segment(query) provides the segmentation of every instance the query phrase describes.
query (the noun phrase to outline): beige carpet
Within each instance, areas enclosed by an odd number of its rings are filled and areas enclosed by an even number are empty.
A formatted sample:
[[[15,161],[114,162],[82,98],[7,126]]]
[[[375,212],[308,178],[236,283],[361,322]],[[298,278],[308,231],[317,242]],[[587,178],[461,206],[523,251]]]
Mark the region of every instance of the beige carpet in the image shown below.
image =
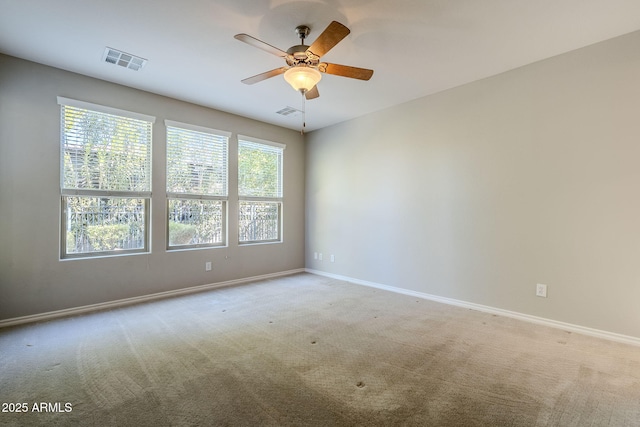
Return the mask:
[[[640,348],[602,340],[307,274],[297,275],[55,321],[0,330],[0,401],[7,410],[10,403],[27,403],[27,413],[0,412],[0,425],[193,426],[302,426],[306,425],[339,426],[640,426]],[[33,404],[54,412],[33,412]]]

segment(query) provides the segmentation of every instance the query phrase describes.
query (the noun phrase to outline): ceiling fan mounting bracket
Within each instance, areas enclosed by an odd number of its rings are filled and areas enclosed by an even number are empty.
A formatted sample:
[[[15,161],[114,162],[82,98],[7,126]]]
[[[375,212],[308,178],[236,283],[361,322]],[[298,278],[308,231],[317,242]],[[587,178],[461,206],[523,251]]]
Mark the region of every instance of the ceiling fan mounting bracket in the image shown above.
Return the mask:
[[[302,41],[302,44],[304,44],[304,39],[308,36],[310,32],[310,28],[308,26],[304,25],[300,25],[295,28],[295,31],[298,36]]]

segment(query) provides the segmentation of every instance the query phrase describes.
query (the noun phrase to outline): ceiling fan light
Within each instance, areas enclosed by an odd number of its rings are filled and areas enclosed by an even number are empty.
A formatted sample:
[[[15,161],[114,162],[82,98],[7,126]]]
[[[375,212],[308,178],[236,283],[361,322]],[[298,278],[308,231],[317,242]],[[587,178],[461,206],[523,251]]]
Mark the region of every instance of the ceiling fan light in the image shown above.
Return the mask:
[[[298,66],[288,69],[284,74],[285,80],[297,91],[304,93],[311,90],[321,79],[322,75],[317,69],[305,66]]]

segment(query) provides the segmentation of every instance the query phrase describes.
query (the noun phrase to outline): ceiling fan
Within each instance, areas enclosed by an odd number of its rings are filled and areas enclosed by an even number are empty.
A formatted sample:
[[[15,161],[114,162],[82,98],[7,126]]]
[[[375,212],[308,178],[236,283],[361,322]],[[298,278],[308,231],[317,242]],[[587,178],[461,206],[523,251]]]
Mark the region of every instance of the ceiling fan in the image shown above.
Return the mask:
[[[316,85],[321,79],[323,73],[362,80],[369,80],[373,74],[373,70],[324,62],[320,62],[320,58],[336,45],[350,33],[349,28],[334,20],[328,26],[310,46],[304,45],[304,40],[309,35],[310,27],[303,25],[298,26],[295,30],[302,43],[291,47],[286,52],[247,34],[238,34],[233,36],[238,40],[277,56],[285,59],[287,65],[282,67],[259,74],[242,80],[245,84],[254,84],[272,77],[283,74],[285,79],[295,90],[299,91],[309,100],[320,96]]]

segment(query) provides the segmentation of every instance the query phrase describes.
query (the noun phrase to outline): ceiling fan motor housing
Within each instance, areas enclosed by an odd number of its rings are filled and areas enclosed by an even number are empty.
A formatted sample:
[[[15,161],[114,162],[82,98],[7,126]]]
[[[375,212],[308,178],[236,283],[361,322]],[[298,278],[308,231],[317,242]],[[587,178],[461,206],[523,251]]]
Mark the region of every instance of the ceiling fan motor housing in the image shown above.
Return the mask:
[[[295,28],[295,32],[301,40],[301,44],[290,47],[287,51],[287,63],[291,66],[303,65],[312,66],[317,66],[319,61],[319,57],[308,50],[309,46],[305,45],[304,42],[305,38],[309,35],[310,31],[309,27],[305,25],[301,25]]]
[[[287,61],[288,65],[292,66],[301,65],[316,66],[319,61],[319,57],[314,54],[308,50],[309,46],[305,45],[296,45],[291,47],[287,51]]]

